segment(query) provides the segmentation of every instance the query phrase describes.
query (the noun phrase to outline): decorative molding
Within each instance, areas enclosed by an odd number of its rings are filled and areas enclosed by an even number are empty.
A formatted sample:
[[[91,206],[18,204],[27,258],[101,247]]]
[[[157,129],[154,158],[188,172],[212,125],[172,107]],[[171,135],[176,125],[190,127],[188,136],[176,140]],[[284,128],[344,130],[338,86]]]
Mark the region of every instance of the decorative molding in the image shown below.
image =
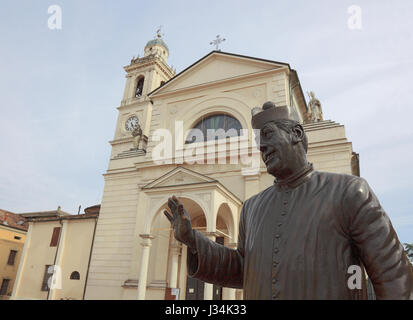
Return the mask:
[[[203,83],[192,86],[186,87],[164,92],[155,93],[151,95],[152,100],[159,97],[171,96],[179,94],[183,94],[185,92],[193,91],[197,90],[201,90],[205,88],[209,88],[223,85],[229,82],[241,82],[246,80],[250,80],[256,78],[265,77],[272,73],[276,73],[283,72],[288,73],[288,67],[281,67],[277,69],[272,69],[249,74],[242,75],[230,78],[216,80],[214,81]]]
[[[118,138],[114,140],[108,142],[113,146],[115,145],[122,144],[132,142],[133,142],[133,137],[131,136],[132,137],[128,137]]]
[[[224,246],[226,246],[232,249],[236,249],[237,247],[237,243],[235,242],[231,242],[233,243],[229,243]]]
[[[139,280],[135,279],[129,279],[125,280],[121,287],[126,288],[137,288],[139,284]]]
[[[148,289],[163,289],[167,288],[168,284],[168,282],[164,280],[153,280],[145,287]],[[137,279],[128,279],[124,281],[124,283],[120,286],[126,289],[137,289],[139,286],[139,280]]]
[[[152,280],[147,286],[148,289],[166,289],[168,286],[168,282],[164,280]]]
[[[143,187],[142,189],[150,189],[160,187],[165,187],[176,186],[177,184],[172,185],[160,186],[163,182],[167,181],[170,179],[174,179],[177,175],[182,173],[190,177],[197,179],[199,182],[196,183],[207,183],[216,182],[216,180],[211,178],[207,176],[191,170],[180,166],[177,166],[177,167],[168,172],[162,176],[154,180],[150,183]],[[185,185],[185,183],[183,183],[179,185]],[[195,183],[191,183],[189,184],[193,184]]]
[[[149,55],[149,56],[141,58],[137,58],[142,61],[135,63],[134,63],[124,67],[124,70],[129,73],[133,73],[133,72],[146,67],[151,66],[157,66],[164,74],[167,78],[172,78],[175,74],[175,73],[169,65],[161,59],[160,59],[154,55]]]
[[[208,232],[203,232],[203,234],[207,237],[213,237],[217,238],[215,237],[220,237],[220,234],[216,231],[212,231]]]
[[[150,247],[152,245],[152,241],[155,237],[150,234],[141,234],[138,236],[142,238],[141,245],[144,247]]]

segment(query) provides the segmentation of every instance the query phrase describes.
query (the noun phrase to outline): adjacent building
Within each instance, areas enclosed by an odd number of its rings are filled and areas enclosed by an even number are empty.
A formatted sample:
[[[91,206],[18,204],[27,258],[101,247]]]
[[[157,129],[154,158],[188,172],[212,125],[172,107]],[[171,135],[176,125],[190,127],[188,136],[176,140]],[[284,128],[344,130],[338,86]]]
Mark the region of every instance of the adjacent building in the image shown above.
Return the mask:
[[[0,209],[0,300],[6,300],[11,296],[16,277],[17,271],[22,254],[28,226],[26,219],[17,214],[4,210]]]
[[[29,299],[50,300],[73,299],[83,299],[87,281],[91,250],[93,245],[94,233],[99,213],[100,205],[85,209],[85,214],[72,215],[59,209],[53,211],[35,212],[20,214],[28,221],[28,232],[17,274],[16,281],[13,288],[12,299]]]

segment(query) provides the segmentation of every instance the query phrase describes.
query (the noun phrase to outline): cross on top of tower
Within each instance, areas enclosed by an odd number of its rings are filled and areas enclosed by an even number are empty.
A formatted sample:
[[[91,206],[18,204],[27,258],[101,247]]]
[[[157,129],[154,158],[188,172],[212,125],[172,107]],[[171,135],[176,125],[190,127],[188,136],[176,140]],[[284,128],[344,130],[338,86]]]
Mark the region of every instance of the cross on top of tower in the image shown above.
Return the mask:
[[[220,51],[219,47],[220,43],[226,40],[225,38],[220,38],[220,35],[217,35],[215,40],[211,41],[210,44],[211,45],[215,45],[215,47],[217,51]]]

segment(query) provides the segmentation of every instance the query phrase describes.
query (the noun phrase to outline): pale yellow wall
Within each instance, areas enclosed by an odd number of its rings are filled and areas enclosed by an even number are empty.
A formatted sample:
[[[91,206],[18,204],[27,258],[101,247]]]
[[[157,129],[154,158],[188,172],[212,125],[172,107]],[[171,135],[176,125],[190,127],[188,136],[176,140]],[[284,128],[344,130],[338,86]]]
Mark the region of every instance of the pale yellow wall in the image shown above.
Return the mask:
[[[25,258],[21,267],[20,278],[18,282],[18,288],[15,288],[15,299],[38,299],[43,300],[48,298],[48,291],[41,291],[41,287],[44,275],[46,265],[54,265],[56,263],[60,268],[61,281],[59,287],[50,291],[49,299],[82,299],[88,264],[95,222],[95,219],[86,219],[82,220],[65,220],[61,224],[57,221],[32,222],[30,240],[26,248]],[[50,243],[52,236],[54,227],[62,227],[60,236],[59,247],[50,247]],[[80,274],[80,280],[69,280],[71,272],[77,270]],[[61,248],[58,257],[56,254],[58,248]],[[63,227],[67,223],[66,230]],[[59,256],[61,257],[59,265]]]
[[[6,295],[12,292],[19,264],[21,257],[25,239],[26,239],[26,232],[18,230],[4,226],[0,226],[0,286],[4,278],[5,279],[10,279],[10,281]],[[11,250],[17,251],[14,262],[14,265],[7,265],[9,256]],[[21,238],[20,240],[13,238],[16,236]]]
[[[85,219],[83,220],[68,220],[68,223],[66,239],[66,244],[64,248],[63,257],[61,266],[62,270],[62,289],[56,291],[56,299],[82,299],[86,277],[93,236],[93,232],[95,224],[95,219]],[[80,280],[71,280],[70,276],[73,271],[78,271],[80,274]]]
[[[121,286],[129,277],[133,252],[133,242],[137,242],[138,238],[134,236],[137,207],[137,202],[138,192],[137,188],[138,174],[134,172],[124,174],[117,177],[107,176],[105,178],[104,196],[102,200],[99,218],[97,226],[86,294],[86,298],[92,298],[96,296],[111,299],[121,299],[123,290]]]
[[[50,247],[50,243],[54,227],[61,227],[60,222],[50,222],[48,223],[34,223],[32,227],[31,241],[26,250],[26,254],[24,266],[22,267],[20,284],[17,298],[24,299],[38,299],[42,300],[47,299],[47,291],[41,291],[42,282],[45,270],[45,265],[53,265],[56,254],[57,247]]]

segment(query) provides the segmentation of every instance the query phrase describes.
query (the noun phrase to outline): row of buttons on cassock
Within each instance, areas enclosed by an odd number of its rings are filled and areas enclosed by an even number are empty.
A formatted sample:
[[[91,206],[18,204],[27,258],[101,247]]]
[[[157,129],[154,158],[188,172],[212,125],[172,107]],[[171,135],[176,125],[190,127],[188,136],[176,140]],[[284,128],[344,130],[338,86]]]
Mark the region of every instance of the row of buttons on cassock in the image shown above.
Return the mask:
[[[276,285],[278,281],[275,277],[275,274],[276,268],[279,264],[279,262],[275,260],[277,255],[279,252],[278,244],[275,244],[273,252],[274,252],[273,257],[273,274],[272,285],[273,283],[272,290],[272,299],[278,300],[279,298],[279,293],[275,286]],[[281,236],[279,229],[282,225],[282,222],[277,222],[277,226],[274,237],[274,243],[279,243],[279,240]],[[287,213],[288,200],[284,198],[283,203],[283,207],[284,207],[281,213],[282,218],[286,218],[285,217]],[[289,191],[285,191],[287,192],[283,192],[284,196],[285,197],[289,197]]]

